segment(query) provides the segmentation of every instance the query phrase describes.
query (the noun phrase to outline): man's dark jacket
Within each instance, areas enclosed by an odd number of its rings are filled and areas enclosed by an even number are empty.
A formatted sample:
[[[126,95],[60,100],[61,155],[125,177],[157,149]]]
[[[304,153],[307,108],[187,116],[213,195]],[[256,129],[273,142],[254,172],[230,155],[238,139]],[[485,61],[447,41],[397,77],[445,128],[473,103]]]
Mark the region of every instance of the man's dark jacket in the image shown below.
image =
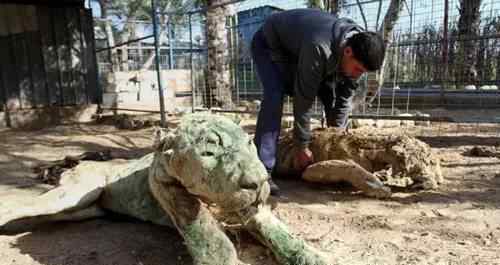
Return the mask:
[[[307,146],[311,139],[310,120],[314,100],[320,89],[327,89],[335,94],[335,85],[342,85],[346,89],[353,89],[354,83],[337,72],[339,62],[342,54],[341,43],[344,39],[346,34],[352,31],[364,31],[361,27],[348,18],[338,18],[332,14],[314,9],[295,9],[274,14],[267,18],[262,28],[266,41],[271,50],[271,55],[273,62],[286,65],[284,76],[287,87],[292,87],[294,92],[290,91],[294,98],[294,132],[296,141],[303,146]],[[342,126],[339,122],[346,120],[348,113],[329,112],[326,118],[329,126]],[[341,99],[337,96],[335,108],[343,108],[339,105],[349,105],[348,99]],[[333,100],[325,104],[334,104]]]

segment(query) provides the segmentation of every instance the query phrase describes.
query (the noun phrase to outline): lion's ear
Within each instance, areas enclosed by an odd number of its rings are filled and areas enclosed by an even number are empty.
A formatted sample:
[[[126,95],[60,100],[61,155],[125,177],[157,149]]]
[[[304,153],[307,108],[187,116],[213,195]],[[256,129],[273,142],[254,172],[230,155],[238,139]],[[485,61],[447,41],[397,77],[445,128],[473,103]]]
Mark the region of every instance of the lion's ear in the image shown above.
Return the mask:
[[[155,137],[153,145],[154,150],[159,150],[163,151],[167,150],[171,148],[174,142],[175,136],[176,138],[175,132],[176,131],[172,129],[158,128],[155,131]]]
[[[176,137],[175,130],[160,128],[155,129],[155,137],[153,145],[155,151],[153,163],[149,172],[150,176],[160,181],[166,181],[168,182],[173,181],[175,173],[171,168],[171,159],[174,152],[172,148]]]

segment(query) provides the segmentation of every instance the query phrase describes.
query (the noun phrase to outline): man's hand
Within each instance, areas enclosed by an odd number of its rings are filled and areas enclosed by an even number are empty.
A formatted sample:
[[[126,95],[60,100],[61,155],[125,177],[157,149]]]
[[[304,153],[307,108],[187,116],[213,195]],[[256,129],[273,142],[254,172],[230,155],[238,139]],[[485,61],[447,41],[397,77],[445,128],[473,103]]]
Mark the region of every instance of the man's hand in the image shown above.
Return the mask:
[[[294,155],[294,159],[293,164],[294,170],[299,172],[303,172],[307,167],[308,166],[313,163],[313,154],[309,148],[307,147],[302,147],[297,149]]]

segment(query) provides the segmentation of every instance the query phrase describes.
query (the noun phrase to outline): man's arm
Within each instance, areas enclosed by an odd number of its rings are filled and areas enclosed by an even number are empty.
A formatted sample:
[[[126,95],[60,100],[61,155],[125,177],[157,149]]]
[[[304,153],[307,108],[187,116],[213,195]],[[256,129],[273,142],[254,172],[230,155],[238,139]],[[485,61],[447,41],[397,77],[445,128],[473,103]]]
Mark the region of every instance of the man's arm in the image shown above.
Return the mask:
[[[324,77],[326,60],[327,56],[324,47],[316,44],[304,44],[300,53],[294,87],[294,97],[293,101],[294,113],[294,136],[297,146],[303,147],[307,147],[311,140],[310,118],[311,118],[313,103],[321,83]]]
[[[348,80],[342,80],[336,83],[333,77],[331,78],[327,78],[320,88],[318,95],[324,106],[325,113],[328,127],[336,127],[345,128],[347,125],[348,116],[352,108],[352,102],[357,85],[356,81]]]
[[[338,82],[335,81],[333,76],[329,76],[321,85],[318,95],[323,104],[328,128],[329,127],[336,127],[345,128],[347,124],[348,116],[352,108],[352,101],[354,97],[355,91],[358,85],[356,81],[347,79],[342,79]]]
[[[330,127],[335,127],[344,128],[347,126],[349,113],[351,112],[352,108],[352,101],[357,85],[356,81],[348,79],[343,79],[336,83],[335,94],[335,103],[333,109],[327,117],[327,125]]]

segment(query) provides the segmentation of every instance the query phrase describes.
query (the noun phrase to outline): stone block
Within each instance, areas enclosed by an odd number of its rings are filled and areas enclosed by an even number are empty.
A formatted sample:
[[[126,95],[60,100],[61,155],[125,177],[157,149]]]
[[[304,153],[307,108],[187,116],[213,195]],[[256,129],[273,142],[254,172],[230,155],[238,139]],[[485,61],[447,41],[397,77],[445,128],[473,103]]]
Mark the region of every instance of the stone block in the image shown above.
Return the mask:
[[[351,123],[353,128],[368,127],[374,127],[376,122],[372,119],[352,119]]]
[[[428,120],[424,120],[422,121],[415,121],[415,125],[418,126],[430,126],[430,121]],[[417,113],[416,116],[417,117],[428,117],[426,118],[430,117],[430,114],[421,113]]]
[[[375,127],[380,128],[390,128],[399,127],[401,123],[401,121],[399,120],[376,120],[375,125]]]
[[[400,120],[400,125],[403,126],[415,126],[415,121],[413,120]],[[415,115],[408,113],[401,113],[403,114],[398,114],[398,116],[403,117],[412,117]]]

